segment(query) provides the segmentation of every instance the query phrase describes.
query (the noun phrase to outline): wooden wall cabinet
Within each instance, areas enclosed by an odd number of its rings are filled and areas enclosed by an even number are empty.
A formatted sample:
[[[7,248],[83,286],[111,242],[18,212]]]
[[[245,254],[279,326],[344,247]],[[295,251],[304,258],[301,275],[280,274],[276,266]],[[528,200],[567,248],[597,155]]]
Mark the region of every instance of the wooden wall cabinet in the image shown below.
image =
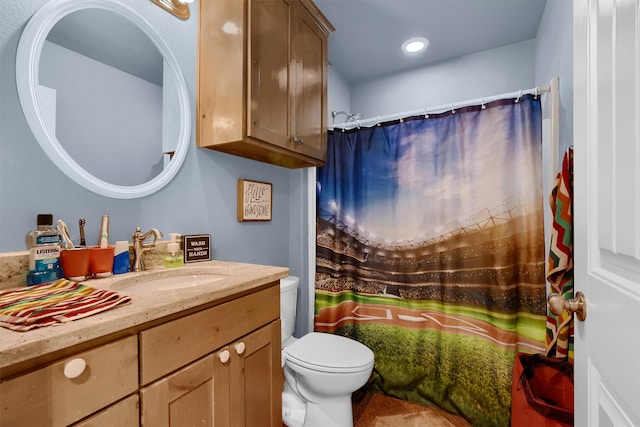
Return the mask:
[[[311,0],[218,0],[200,3],[200,18],[196,145],[285,167],[294,168],[323,165],[326,159],[327,119],[327,77],[328,71],[327,38],[334,29]]]

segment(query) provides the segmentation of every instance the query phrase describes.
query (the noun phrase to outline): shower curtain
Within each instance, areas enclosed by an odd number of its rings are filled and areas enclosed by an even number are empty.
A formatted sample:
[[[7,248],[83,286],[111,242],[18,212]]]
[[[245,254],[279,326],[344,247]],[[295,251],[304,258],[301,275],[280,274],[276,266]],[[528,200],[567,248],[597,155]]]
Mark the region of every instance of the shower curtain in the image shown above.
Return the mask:
[[[527,95],[514,99],[505,99],[437,114],[412,117],[367,128],[329,132],[327,165],[317,170],[317,234],[315,312],[315,330],[343,335],[360,341],[373,350],[375,357],[374,373],[367,387],[403,399],[439,407],[462,416],[475,426],[509,426],[511,377],[515,352],[543,353],[545,349],[545,256],[541,154],[541,109],[538,97]]]

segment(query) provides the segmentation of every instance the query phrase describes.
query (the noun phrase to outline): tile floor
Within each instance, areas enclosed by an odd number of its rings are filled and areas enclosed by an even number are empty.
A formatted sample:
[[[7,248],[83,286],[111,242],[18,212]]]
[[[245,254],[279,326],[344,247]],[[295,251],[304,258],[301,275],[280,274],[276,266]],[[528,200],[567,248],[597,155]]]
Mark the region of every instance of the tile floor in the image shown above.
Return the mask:
[[[379,392],[372,392],[359,390],[352,395],[354,427],[472,427],[465,419],[449,413],[441,409],[412,403],[389,396]]]
[[[353,405],[354,427],[470,427],[469,423],[464,419],[437,408],[425,406],[408,402],[388,396],[378,392],[367,392],[359,391],[353,394]]]

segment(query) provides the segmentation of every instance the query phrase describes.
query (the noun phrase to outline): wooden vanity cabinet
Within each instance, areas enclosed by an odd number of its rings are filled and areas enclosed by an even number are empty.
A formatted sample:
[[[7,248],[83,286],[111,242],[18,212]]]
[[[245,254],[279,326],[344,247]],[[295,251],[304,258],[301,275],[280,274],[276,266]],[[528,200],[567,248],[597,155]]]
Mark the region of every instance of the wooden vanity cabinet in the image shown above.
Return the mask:
[[[279,314],[279,285],[271,287],[141,332],[140,336],[141,402],[142,425],[157,427],[169,426],[174,427],[197,425],[206,426],[282,426],[281,409],[282,378],[281,357],[281,336]]]
[[[196,145],[285,167],[294,168],[323,165],[326,159],[327,119],[327,77],[328,71],[327,38],[334,29],[311,0],[217,0],[213,2],[200,2],[200,21]]]
[[[76,352],[71,356],[40,366],[34,360],[34,369],[0,381],[0,427],[45,426],[104,427],[220,426],[265,426],[282,427],[281,398],[283,379],[281,359],[280,292],[279,282],[275,281],[266,287],[231,300],[163,322],[159,321],[152,327],[142,325],[134,330],[132,335]],[[65,370],[68,363],[81,359],[87,364],[79,376],[69,379]]]

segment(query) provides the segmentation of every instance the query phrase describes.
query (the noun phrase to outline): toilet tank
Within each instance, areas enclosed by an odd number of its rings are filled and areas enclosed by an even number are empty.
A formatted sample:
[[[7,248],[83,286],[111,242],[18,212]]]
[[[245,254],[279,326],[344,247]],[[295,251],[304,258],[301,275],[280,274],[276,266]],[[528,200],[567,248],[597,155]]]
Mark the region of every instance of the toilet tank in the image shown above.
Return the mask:
[[[289,276],[280,280],[280,290],[281,294],[280,301],[280,314],[282,329],[282,341],[283,343],[292,337],[295,327],[297,296],[299,278],[294,276]]]

